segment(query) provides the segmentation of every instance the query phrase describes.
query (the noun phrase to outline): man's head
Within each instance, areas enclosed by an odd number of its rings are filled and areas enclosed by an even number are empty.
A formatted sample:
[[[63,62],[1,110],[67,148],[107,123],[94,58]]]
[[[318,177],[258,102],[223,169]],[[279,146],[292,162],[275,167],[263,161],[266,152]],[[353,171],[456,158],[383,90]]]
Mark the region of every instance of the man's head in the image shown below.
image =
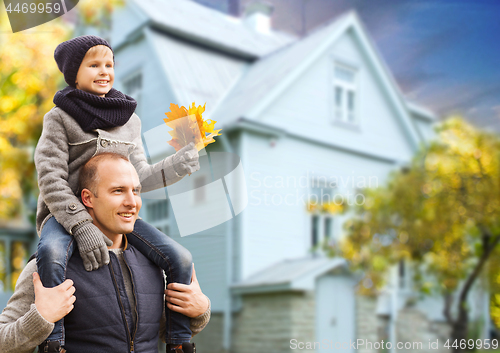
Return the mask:
[[[55,51],[54,56],[60,70],[64,75],[65,81],[71,86],[102,97],[109,92],[113,85],[114,81],[114,56],[111,47],[107,41],[99,37],[91,35],[87,35],[74,38],[59,44]]]
[[[79,182],[82,201],[93,219],[93,223],[109,238],[114,241],[123,234],[132,232],[142,204],[140,193],[140,182],[136,171],[132,164],[124,156],[113,153],[103,153],[93,157],[80,169]]]

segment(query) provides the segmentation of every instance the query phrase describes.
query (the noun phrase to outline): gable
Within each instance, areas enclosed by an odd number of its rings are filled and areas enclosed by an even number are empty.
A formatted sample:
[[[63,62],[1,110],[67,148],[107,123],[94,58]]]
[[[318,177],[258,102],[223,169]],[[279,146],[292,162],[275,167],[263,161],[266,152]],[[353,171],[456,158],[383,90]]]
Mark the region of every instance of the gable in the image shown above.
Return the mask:
[[[391,75],[368,38],[355,12],[350,12],[324,28],[319,30],[297,43],[284,48],[252,65],[221,105],[215,114],[224,123],[229,124],[242,117],[250,119],[263,121],[288,132],[290,124],[284,125],[282,121],[277,122],[273,119],[267,119],[263,118],[285,95],[300,86],[297,82],[315,65],[325,56],[344,55],[343,59],[349,62],[351,53],[357,53],[362,59],[363,70],[372,70],[372,80],[377,82],[377,92],[383,95],[385,109],[390,109],[395,118],[395,124],[401,126],[398,135],[404,136],[407,145],[405,150],[413,151],[417,148],[421,140],[410,117],[401,94]],[[311,94],[325,98],[328,91],[320,88],[313,83],[309,82],[308,87]],[[310,103],[306,103],[310,108],[309,116],[322,107]],[[365,95],[367,99],[359,107],[363,107],[365,102],[371,99],[370,95]],[[387,140],[388,133],[378,134]],[[408,151],[404,151],[398,155],[406,156]],[[349,54],[348,41],[353,49]],[[326,71],[322,75],[329,75]],[[393,158],[400,158],[394,154]],[[339,144],[342,149],[345,145]]]
[[[296,78],[292,84],[263,111],[255,119],[276,127],[285,127],[288,134],[301,138],[306,138],[312,141],[356,152],[397,161],[408,160],[415,150],[412,137],[407,134],[407,127],[402,123],[407,117],[401,116],[379,78],[373,66],[362,51],[355,35],[351,29],[343,33],[330,47]],[[356,78],[355,100],[357,124],[340,121],[335,117],[335,100],[333,80],[335,64],[353,68]]]

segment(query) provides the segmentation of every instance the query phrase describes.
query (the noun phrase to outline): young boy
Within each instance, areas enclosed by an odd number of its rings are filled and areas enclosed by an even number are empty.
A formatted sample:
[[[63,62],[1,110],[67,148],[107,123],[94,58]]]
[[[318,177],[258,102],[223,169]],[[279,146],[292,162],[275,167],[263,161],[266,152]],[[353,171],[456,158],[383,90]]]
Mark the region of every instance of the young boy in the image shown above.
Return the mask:
[[[141,181],[142,191],[148,191],[170,185],[199,169],[198,152],[193,143],[186,146],[173,155],[154,165],[149,165],[144,154],[141,137],[141,122],[134,112],[137,104],[134,99],[113,88],[114,78],[114,55],[108,42],[99,37],[87,35],[78,37],[59,44],[55,51],[54,57],[69,86],[54,95],[55,106],[44,117],[42,134],[35,151],[35,164],[37,169],[40,193],[37,212],[37,230],[40,236],[37,254],[38,273],[45,287],[53,287],[65,281],[66,265],[74,250],[75,241],[87,271],[95,270],[109,263],[108,249],[109,239],[92,223],[92,219],[77,196],[79,170],[92,156],[104,152],[115,152],[127,156],[136,169]],[[137,220],[129,241],[152,261],[165,271],[168,283],[191,283],[192,260],[190,252],[143,220]],[[191,352],[194,346],[188,343],[191,338],[189,318],[166,307],[167,329],[166,339],[168,352]],[[64,352],[64,327],[62,319],[56,324],[53,332],[41,347],[43,352]],[[132,218],[131,213],[118,213],[124,219]]]

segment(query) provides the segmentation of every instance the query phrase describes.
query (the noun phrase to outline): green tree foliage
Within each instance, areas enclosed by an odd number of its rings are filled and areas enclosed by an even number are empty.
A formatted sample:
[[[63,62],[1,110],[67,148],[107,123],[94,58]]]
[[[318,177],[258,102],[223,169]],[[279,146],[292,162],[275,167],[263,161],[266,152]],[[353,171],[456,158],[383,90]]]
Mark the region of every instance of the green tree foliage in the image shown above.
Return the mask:
[[[387,186],[363,191],[367,201],[355,210],[355,216],[346,223],[347,234],[340,246],[342,256],[349,260],[353,267],[363,270],[368,286],[359,286],[365,294],[372,294],[384,284],[384,277],[389,267],[404,259],[415,265],[415,286],[425,293],[441,294],[445,299],[444,314],[452,328],[452,338],[466,338],[468,317],[466,301],[472,285],[489,268],[489,278],[498,277],[497,269],[487,265],[489,259],[500,254],[498,245],[500,241],[500,139],[495,135],[477,130],[460,118],[454,118],[443,122],[437,130],[439,138],[419,150],[409,166],[391,174]],[[451,294],[458,291],[458,299],[454,302]],[[452,315],[452,305],[456,305],[456,315]]]

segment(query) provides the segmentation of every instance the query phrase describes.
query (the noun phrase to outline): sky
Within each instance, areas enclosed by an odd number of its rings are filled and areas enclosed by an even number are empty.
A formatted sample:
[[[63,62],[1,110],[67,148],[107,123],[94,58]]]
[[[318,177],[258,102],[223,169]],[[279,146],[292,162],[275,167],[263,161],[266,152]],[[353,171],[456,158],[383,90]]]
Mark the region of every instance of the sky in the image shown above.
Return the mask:
[[[356,10],[383,59],[391,71],[404,95],[410,100],[430,109],[442,118],[455,114],[460,114],[478,126],[500,131],[500,1],[486,0],[466,1],[462,0],[277,0],[266,0],[274,5],[272,21],[274,28],[297,35],[302,35],[304,27],[309,32],[327,23],[343,13],[352,9]],[[242,9],[251,0],[241,0]]]

